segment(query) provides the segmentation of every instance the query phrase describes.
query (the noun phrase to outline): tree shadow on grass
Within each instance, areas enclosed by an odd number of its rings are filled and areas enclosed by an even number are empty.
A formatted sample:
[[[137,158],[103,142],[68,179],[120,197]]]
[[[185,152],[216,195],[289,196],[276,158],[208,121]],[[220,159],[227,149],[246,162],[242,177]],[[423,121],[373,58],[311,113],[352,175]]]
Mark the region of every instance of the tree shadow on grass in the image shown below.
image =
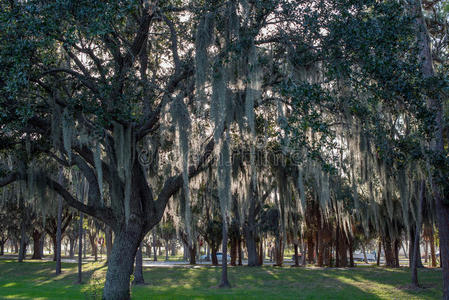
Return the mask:
[[[324,277],[333,278],[338,281],[358,288],[366,292],[377,295],[382,298],[407,299],[434,299],[442,297],[441,288],[442,283],[441,278],[441,273],[438,271],[431,271],[429,272],[420,270],[420,280],[429,289],[407,289],[403,286],[409,286],[411,278],[410,272],[408,268],[387,268],[371,266],[369,267],[364,267],[344,269],[328,269],[328,272],[323,273]]]
[[[441,270],[420,270],[420,280],[426,286],[433,286],[424,290],[411,290],[402,288],[409,283],[410,275],[408,268],[392,269],[373,267],[358,267],[353,269],[317,268],[299,268],[263,266],[258,268],[240,267],[228,267],[229,279],[233,289],[219,289],[215,287],[219,284],[221,268],[203,266],[199,268],[189,268],[180,266],[171,268],[157,267],[144,267],[145,286],[132,286],[133,299],[255,299],[422,299],[436,299],[441,297]],[[63,273],[57,276],[54,274],[55,262],[30,262],[0,261],[0,297],[7,296],[17,299],[82,299],[100,297],[106,271],[106,267],[100,263],[89,263],[84,265],[83,277],[86,282],[82,285],[74,284],[77,278],[76,264],[63,263]]]
[[[263,267],[259,268],[237,267],[230,267],[228,271],[232,289],[216,289],[220,276],[220,268],[187,269],[183,268],[173,268],[167,269],[154,267],[145,269],[145,280],[151,285],[143,288],[138,287],[133,290],[133,295],[137,300],[146,295],[156,299],[201,299],[205,298],[220,299],[334,299],[382,299],[374,294],[365,291],[356,286],[344,283],[334,278],[327,278],[315,270],[283,268]]]
[[[99,263],[93,264],[83,264],[83,278],[85,283],[80,285],[76,284],[77,278],[77,265],[72,263],[62,263],[62,274],[55,276],[55,262],[27,261],[20,263],[13,261],[0,261],[0,298],[5,297],[16,299],[86,299],[86,292],[91,292],[92,280],[95,273],[99,272],[103,273],[104,265]]]
[[[341,269],[329,268],[274,268],[269,266],[259,268],[237,267],[229,268],[230,281],[233,287],[230,292],[218,289],[212,292],[209,288],[216,285],[219,281],[220,275],[220,269],[211,269],[203,268],[195,273],[172,271],[168,273],[162,269],[154,269],[149,273],[155,282],[154,286],[161,286],[160,291],[167,292],[175,299],[182,299],[181,295],[185,293],[200,297],[230,295],[234,298],[253,298],[270,299],[279,298],[290,299],[294,298],[309,299],[414,299],[434,299],[441,296],[439,284],[433,284],[433,288],[422,290],[410,290],[401,288],[411,280],[408,268],[392,269],[373,267],[365,267]],[[441,271],[429,270],[420,270],[420,277],[424,285],[436,280],[441,282]],[[155,287],[151,292],[159,290]],[[187,280],[188,285],[182,285]],[[171,281],[172,286],[166,284]]]

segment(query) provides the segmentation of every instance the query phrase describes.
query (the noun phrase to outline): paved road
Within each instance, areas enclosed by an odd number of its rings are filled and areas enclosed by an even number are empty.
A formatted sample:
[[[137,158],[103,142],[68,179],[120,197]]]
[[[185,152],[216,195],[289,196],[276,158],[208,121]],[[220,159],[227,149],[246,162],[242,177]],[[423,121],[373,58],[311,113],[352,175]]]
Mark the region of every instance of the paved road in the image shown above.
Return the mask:
[[[166,261],[164,260],[154,261],[148,258],[144,258],[143,262],[143,266],[148,267],[164,267],[168,268],[177,267],[193,267],[212,266],[210,261],[197,261],[197,265],[193,266],[188,263],[188,261]],[[0,257],[0,259],[17,259],[17,255],[12,254],[8,254]],[[77,263],[78,261],[76,257],[74,259],[62,258],[62,262],[69,263]],[[408,259],[401,258],[400,263],[401,266],[408,266]],[[290,259],[284,259],[284,266],[293,265],[293,261]],[[83,263],[93,262],[95,258],[91,257],[87,257],[89,258],[83,259]],[[264,265],[272,265],[275,263],[268,260],[264,260]],[[42,259],[45,261],[52,261],[52,256],[47,256]],[[357,265],[367,265],[363,262],[356,262]],[[381,257],[380,265],[383,265],[384,261]],[[247,260],[243,260],[243,265],[247,265]],[[102,258],[103,262],[105,259],[105,255]],[[27,255],[28,259],[30,258],[30,255]],[[374,262],[369,264],[375,264]]]

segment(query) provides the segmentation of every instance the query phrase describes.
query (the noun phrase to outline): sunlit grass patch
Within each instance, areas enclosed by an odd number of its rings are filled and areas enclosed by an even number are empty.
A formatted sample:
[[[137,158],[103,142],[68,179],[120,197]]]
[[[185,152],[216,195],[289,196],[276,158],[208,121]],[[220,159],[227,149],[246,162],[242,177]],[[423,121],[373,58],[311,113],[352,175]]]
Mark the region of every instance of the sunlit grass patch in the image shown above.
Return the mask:
[[[229,278],[233,288],[224,290],[217,288],[220,277],[221,268],[204,266],[198,268],[184,267],[165,268],[161,267],[148,267],[144,269],[146,285],[132,287],[132,299],[298,299],[441,299],[441,271],[437,269],[419,269],[419,277],[426,289],[415,290],[406,288],[410,281],[409,268],[388,269],[371,266],[358,267],[353,269],[272,267],[266,266],[253,268],[245,267],[229,267]],[[55,276],[55,262],[27,262],[21,263],[0,260],[0,299],[100,299],[107,269],[104,263],[83,263],[83,285],[76,284],[77,276],[77,264],[63,263],[63,274]]]

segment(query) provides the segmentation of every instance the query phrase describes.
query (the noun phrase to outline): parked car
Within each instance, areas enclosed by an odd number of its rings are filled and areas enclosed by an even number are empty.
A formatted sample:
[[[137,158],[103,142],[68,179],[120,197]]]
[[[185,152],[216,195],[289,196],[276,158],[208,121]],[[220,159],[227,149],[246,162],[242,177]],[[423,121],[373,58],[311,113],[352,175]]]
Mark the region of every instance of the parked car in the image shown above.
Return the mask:
[[[360,262],[364,260],[364,257],[362,253],[357,253],[356,251],[353,255],[354,262],[355,261],[360,261]]]
[[[209,258],[206,254],[201,256],[200,255],[200,260],[203,261],[210,261],[211,259],[211,255],[210,253]],[[217,252],[217,260],[220,261],[222,260],[222,255],[224,255],[220,252]],[[227,261],[230,261],[231,259],[230,255],[227,255]]]
[[[364,261],[364,256],[362,252],[356,251],[355,253],[354,251],[353,257],[354,261]],[[367,253],[366,256],[368,262],[374,262],[376,261],[376,257],[375,255],[371,253]]]
[[[302,257],[302,255],[303,254],[299,253],[298,258],[299,261],[301,261]],[[292,260],[294,263],[295,259],[295,255],[292,256]]]
[[[367,255],[367,260],[370,262],[375,262],[377,260],[375,255],[370,253],[368,254]]]
[[[207,256],[209,255],[205,254],[200,256],[200,261],[210,261],[211,259],[211,255]]]
[[[221,252],[217,252],[217,257],[218,261],[221,261],[222,259],[223,254]],[[230,255],[227,255],[227,261],[229,262],[231,259]]]

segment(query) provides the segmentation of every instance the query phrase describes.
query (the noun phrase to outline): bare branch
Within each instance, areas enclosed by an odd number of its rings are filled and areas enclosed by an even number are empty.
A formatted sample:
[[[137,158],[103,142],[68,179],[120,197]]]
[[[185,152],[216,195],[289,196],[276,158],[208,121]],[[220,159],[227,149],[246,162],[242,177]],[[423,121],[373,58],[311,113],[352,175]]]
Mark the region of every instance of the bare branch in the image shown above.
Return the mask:
[[[177,34],[174,26],[170,19],[168,18],[163,14],[162,15],[163,19],[166,23],[169,28],[171,34],[170,36],[172,53],[175,66],[175,73],[176,73],[180,72],[180,63],[178,51]]]
[[[142,17],[140,24],[139,30],[137,32],[133,42],[128,53],[127,54],[124,59],[125,65],[131,64],[133,58],[137,57],[141,50],[147,39],[150,25],[152,20],[154,16],[154,7],[151,7],[146,11]]]
[[[114,228],[117,223],[111,209],[104,207],[94,207],[89,205],[85,205],[85,204],[78,200],[71,194],[60,184],[46,175],[43,175],[42,179],[44,179],[47,185],[61,196],[62,196],[66,203],[70,206],[80,211],[98,219],[104,222],[108,225]]]
[[[56,68],[43,72],[41,75],[41,77],[46,75],[49,74],[62,73],[66,73],[76,77],[80,79],[83,84],[97,95],[101,95],[96,87],[92,82],[92,78],[87,77],[82,74],[70,69],[64,68]]]
[[[2,178],[0,178],[0,187],[3,187],[8,185],[18,180],[19,180],[19,173],[15,172],[13,173],[11,173]]]

